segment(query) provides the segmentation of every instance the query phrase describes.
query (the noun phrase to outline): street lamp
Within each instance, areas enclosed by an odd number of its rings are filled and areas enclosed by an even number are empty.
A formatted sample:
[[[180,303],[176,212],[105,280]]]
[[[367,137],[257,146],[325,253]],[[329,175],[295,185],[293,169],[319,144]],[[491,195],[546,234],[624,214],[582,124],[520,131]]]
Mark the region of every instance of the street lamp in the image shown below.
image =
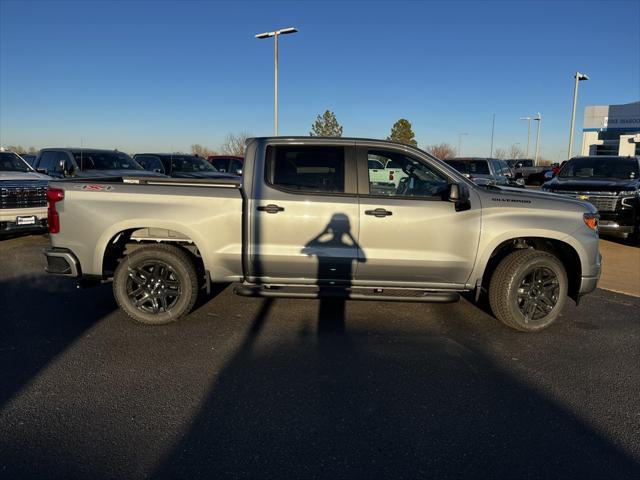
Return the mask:
[[[281,35],[295,33],[299,30],[295,29],[297,28],[289,27],[278,30],[255,35],[255,38],[262,39],[274,37],[274,127],[275,135],[278,136],[278,37]]]
[[[578,85],[580,81],[587,80],[589,79],[587,75],[576,71],[575,77],[574,75],[575,80],[574,89],[573,103],[571,121],[570,130],[570,134],[568,152],[568,158],[572,157],[573,142],[574,128],[576,107],[577,103],[578,89]]]
[[[539,149],[540,133],[542,118],[541,114],[539,112],[535,115],[537,116],[532,119],[538,122],[537,131],[536,145],[535,156],[534,165],[538,167]]]
[[[461,157],[461,148],[462,136],[468,135],[468,133],[459,133],[458,136],[458,157]]]
[[[524,120],[528,121],[528,128],[527,143],[526,154],[525,158],[529,158],[530,135],[531,122],[532,118],[530,117],[521,117],[520,120]]]

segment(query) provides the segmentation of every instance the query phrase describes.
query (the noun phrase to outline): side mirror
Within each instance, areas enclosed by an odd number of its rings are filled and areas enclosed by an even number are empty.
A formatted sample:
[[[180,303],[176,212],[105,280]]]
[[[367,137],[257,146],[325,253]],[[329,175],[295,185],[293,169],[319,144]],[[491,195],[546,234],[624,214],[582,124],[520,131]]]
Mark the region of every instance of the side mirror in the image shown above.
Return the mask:
[[[553,178],[553,176],[554,176],[552,171],[546,171],[544,174],[544,178],[548,180]]]
[[[513,176],[511,172],[505,172],[504,175],[507,178],[512,178]]]
[[[242,175],[242,171],[243,173],[242,169],[237,169],[236,172],[237,175]]]
[[[463,211],[471,209],[471,204],[469,198],[469,191],[467,187],[458,184],[454,183],[449,185],[448,192],[448,200],[455,204],[455,212]]]
[[[454,183],[449,185],[448,196],[448,200],[452,202],[455,202],[459,201],[460,197],[460,186]]]
[[[60,172],[65,172],[65,161],[63,160],[59,160],[57,166],[57,170]]]
[[[519,178],[515,180],[515,183],[523,187],[525,186],[525,182],[523,178]]]

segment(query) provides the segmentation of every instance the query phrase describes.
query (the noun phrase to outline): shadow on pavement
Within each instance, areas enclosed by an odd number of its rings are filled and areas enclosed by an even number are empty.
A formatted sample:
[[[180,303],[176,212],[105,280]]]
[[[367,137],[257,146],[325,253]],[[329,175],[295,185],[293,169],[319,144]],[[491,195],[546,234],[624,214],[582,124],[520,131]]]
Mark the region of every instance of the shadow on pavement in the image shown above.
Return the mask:
[[[0,303],[1,307],[0,328],[0,408],[57,356],[64,351],[89,328],[116,308],[109,286],[98,287],[88,290],[77,290],[73,281],[62,278],[48,277],[44,274],[0,280]]]
[[[348,328],[324,329],[322,325],[334,323],[331,318],[319,318],[317,335],[300,335],[295,339],[283,340],[276,348],[266,348],[257,341],[267,330],[269,317],[278,302],[265,300],[240,348],[218,377],[187,432],[152,475],[159,478],[228,477],[263,478],[414,478],[421,476],[456,478],[498,477],[507,478],[630,478],[640,472],[639,464],[571,413],[495,364],[489,356],[473,346],[485,342],[490,349],[490,339],[482,339],[482,330],[452,318],[446,337],[433,333],[353,331]],[[324,308],[319,315],[330,315],[331,309]]]

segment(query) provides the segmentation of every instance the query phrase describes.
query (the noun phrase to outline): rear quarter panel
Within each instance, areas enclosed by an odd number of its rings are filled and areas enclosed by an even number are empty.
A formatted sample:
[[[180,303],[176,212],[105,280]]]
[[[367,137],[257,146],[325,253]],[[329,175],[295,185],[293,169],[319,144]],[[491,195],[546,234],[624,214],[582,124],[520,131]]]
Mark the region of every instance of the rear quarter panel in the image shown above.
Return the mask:
[[[115,183],[103,184],[104,189],[93,191],[82,189],[83,183],[63,183],[56,185],[65,190],[65,200],[57,204],[61,225],[60,234],[51,235],[52,246],[70,248],[78,258],[84,274],[101,275],[104,252],[109,242],[121,231],[142,228],[159,228],[177,231],[191,239],[201,254],[205,267],[209,270],[214,281],[233,281],[241,278],[242,270],[241,260],[242,228],[242,199],[239,189],[231,188],[137,185]]]

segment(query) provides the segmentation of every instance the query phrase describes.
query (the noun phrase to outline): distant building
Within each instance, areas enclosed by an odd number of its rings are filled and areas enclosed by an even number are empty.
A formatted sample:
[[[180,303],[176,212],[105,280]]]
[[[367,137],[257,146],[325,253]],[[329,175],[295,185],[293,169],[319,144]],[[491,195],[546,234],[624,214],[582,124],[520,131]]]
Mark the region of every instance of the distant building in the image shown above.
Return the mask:
[[[640,155],[640,102],[619,105],[589,106],[585,107],[583,130],[582,155]]]

